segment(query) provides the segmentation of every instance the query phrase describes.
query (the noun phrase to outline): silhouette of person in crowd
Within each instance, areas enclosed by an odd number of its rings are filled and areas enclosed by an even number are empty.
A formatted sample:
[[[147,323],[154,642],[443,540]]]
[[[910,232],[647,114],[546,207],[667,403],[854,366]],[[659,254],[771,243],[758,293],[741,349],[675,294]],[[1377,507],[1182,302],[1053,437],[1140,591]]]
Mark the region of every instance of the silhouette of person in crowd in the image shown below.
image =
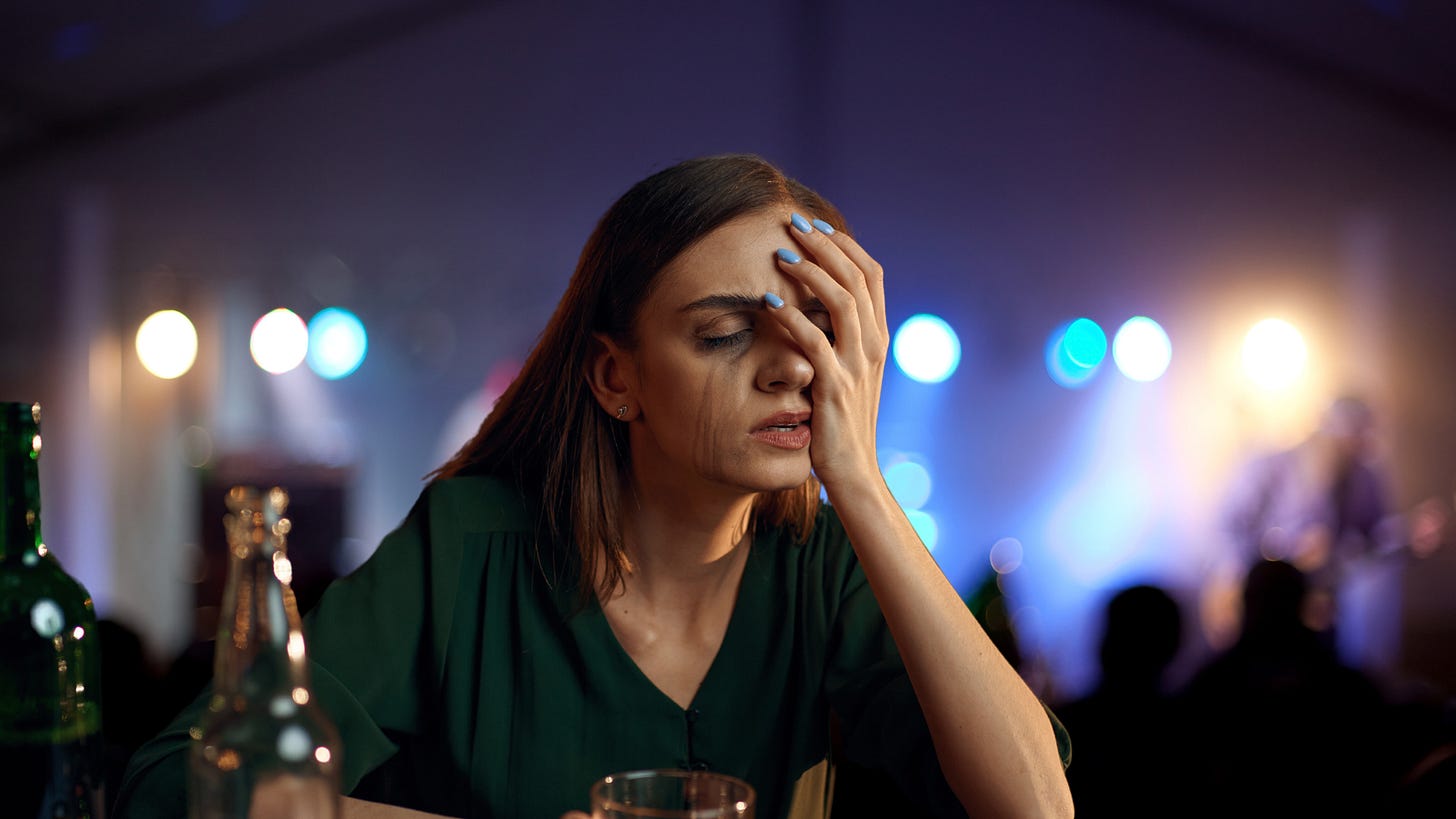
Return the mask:
[[[1127,817],[1176,815],[1187,795],[1180,786],[1183,758],[1173,750],[1186,742],[1166,680],[1167,671],[1182,646],[1183,617],[1178,603],[1164,588],[1143,584],[1121,589],[1107,602],[1099,655],[1102,675],[1092,693],[1058,706],[1057,711],[1076,743],[1068,775],[1079,817],[1119,816]]]
[[[1308,585],[1305,573],[1288,561],[1260,561],[1248,572],[1243,594],[1244,619],[1235,645],[1215,656],[1194,674],[1182,693],[1185,735],[1179,751],[1191,780],[1182,801],[1198,816],[1374,815],[1394,777],[1380,722],[1386,712],[1380,691],[1368,676],[1341,663],[1332,648],[1304,623],[1301,614]]]
[[[1393,505],[1389,476],[1374,456],[1377,427],[1373,409],[1364,399],[1349,395],[1337,398],[1325,409],[1316,428],[1294,447],[1255,457],[1240,471],[1221,512],[1223,533],[1230,544],[1214,573],[1205,612],[1219,647],[1236,632],[1237,614],[1230,610],[1245,572],[1261,560],[1287,561],[1304,572],[1309,586],[1303,609],[1304,621],[1336,647],[1344,661],[1373,674],[1387,671],[1396,661],[1399,641],[1398,576],[1381,568],[1391,565],[1385,558],[1411,553],[1424,557],[1441,544],[1447,517],[1443,504],[1421,503],[1409,514],[1401,514]]]

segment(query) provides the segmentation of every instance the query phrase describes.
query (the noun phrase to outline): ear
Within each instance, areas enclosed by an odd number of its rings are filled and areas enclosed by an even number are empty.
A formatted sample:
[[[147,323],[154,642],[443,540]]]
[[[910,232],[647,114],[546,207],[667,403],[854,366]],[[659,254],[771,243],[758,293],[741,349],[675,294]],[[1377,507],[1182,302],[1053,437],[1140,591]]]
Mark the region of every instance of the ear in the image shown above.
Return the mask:
[[[585,376],[599,406],[612,418],[625,421],[634,418],[638,409],[633,398],[635,380],[632,356],[609,337],[601,333],[593,333],[592,351],[589,356]]]

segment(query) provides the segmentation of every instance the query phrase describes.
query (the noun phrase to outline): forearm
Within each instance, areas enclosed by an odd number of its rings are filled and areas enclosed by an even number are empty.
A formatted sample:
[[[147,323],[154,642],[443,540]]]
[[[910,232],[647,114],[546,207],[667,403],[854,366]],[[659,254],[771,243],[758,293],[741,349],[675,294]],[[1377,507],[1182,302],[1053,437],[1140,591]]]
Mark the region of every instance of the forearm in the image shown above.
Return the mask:
[[[923,545],[881,480],[831,497],[902,657],[948,783],[971,816],[1071,816],[1072,805],[1053,731],[1042,705],[993,644]]]

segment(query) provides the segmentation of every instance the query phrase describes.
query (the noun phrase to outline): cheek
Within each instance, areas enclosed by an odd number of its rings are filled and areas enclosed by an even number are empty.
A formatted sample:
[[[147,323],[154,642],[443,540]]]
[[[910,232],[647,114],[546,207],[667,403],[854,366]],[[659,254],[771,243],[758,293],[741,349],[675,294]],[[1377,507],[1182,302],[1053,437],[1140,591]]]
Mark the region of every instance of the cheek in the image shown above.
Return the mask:
[[[744,423],[736,409],[742,404],[738,385],[745,369],[741,358],[701,362],[689,371],[677,370],[670,384],[660,379],[657,384],[667,388],[662,393],[669,398],[673,427],[670,436],[678,440],[676,448],[690,457],[704,472],[713,473],[725,465]]]

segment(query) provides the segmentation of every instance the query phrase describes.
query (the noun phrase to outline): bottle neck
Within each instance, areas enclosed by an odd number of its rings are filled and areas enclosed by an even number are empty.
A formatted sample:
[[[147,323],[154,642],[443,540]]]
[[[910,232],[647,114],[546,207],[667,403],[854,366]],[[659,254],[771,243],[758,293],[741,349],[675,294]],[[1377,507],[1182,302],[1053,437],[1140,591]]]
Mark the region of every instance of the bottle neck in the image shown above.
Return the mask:
[[[0,406],[0,559],[23,558],[26,554],[41,555],[40,492],[38,462],[40,447],[39,422],[39,405],[4,401]]]
[[[291,566],[282,547],[282,535],[265,527],[260,518],[256,525],[229,524],[252,531],[230,531],[230,564],[215,655],[214,692],[255,696],[276,693],[291,693],[297,699],[299,690],[307,691],[309,680],[300,618],[291,585]]]

